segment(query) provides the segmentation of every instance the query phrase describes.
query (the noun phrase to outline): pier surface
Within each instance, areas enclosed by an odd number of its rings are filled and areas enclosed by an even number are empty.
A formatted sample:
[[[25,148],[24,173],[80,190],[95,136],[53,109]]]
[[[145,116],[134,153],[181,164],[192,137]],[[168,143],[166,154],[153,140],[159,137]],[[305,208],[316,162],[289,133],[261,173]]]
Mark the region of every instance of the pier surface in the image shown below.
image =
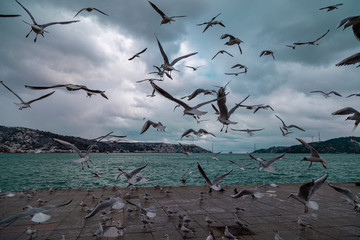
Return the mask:
[[[140,211],[127,212],[128,208],[134,206],[127,204],[122,210],[115,210],[108,214],[112,219],[104,224],[104,232],[119,222],[126,226],[123,231],[118,232],[119,236],[115,238],[103,237],[101,239],[162,240],[167,233],[170,240],[185,239],[197,239],[205,240],[211,230],[214,234],[216,239],[221,239],[224,234],[224,228],[228,225],[229,231],[239,239],[256,239],[261,240],[274,239],[276,229],[283,239],[360,239],[360,213],[355,212],[352,205],[345,201],[342,195],[330,187],[325,183],[316,193],[313,198],[319,205],[319,210],[310,209],[308,213],[304,214],[304,205],[292,198],[288,198],[290,193],[297,193],[301,184],[281,184],[277,187],[266,186],[257,188],[265,195],[257,200],[249,196],[238,198],[229,197],[234,193],[234,187],[238,190],[256,187],[247,185],[223,186],[226,191],[209,193],[206,186],[194,186],[151,188],[138,188],[131,191],[127,189],[105,189],[79,190],[75,189],[69,190],[61,189],[51,193],[46,190],[39,190],[30,200],[25,196],[3,197],[0,201],[0,219],[4,219],[12,215],[22,212],[25,205],[38,206],[60,204],[72,200],[70,205],[44,212],[52,217],[47,221],[40,224],[31,221],[31,217],[19,219],[9,224],[1,224],[0,229],[0,239],[18,240],[31,238],[26,232],[28,226],[37,231],[37,235],[32,239],[62,239],[63,234],[66,240],[71,239],[98,239],[93,235],[98,228],[102,213],[97,214],[91,218],[83,219],[87,214],[79,204],[83,200],[91,209],[98,204],[98,199],[93,199],[93,196],[105,198],[114,197],[120,191],[121,197],[137,204],[141,203],[142,208],[151,208],[150,212],[155,212],[156,216],[151,219],[152,223],[146,226],[140,221]],[[188,224],[188,228],[192,229],[193,233],[184,233],[179,227],[179,212],[187,215],[191,220]],[[352,183],[334,183],[334,185],[348,188],[355,194],[360,193],[360,187]],[[313,227],[303,229],[298,223],[298,216]],[[246,226],[242,227],[236,223],[234,215],[236,211],[239,218]],[[215,221],[209,225],[205,220],[205,214]],[[48,201],[41,205],[37,202],[38,198]],[[166,213],[168,208],[178,213],[170,214]],[[150,195],[148,200],[143,199],[145,193]],[[200,191],[204,192],[201,200]]]

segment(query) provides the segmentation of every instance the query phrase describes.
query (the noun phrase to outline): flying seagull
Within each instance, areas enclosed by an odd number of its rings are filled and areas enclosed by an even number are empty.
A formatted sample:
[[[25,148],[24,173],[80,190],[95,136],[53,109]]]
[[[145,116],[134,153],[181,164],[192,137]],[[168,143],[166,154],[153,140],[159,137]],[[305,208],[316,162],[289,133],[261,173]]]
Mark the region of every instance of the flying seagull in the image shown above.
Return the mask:
[[[219,51],[213,56],[211,60],[212,60],[219,54],[224,54],[225,53],[232,57],[234,56],[228,52],[224,50],[221,50]]]
[[[173,66],[179,61],[183,59],[191,56],[197,54],[197,52],[192,53],[184,55],[174,59],[171,63],[170,63],[166,54],[161,44],[156,36],[155,35],[158,45],[159,49],[163,58],[164,62],[160,67],[166,71],[171,72],[173,70],[178,71]]]
[[[243,196],[249,195],[253,197],[254,198],[260,198],[264,195],[263,194],[259,192],[257,188],[254,188],[244,189],[238,192],[236,188],[234,189],[234,193],[233,195],[229,195],[233,198],[239,198]]]
[[[359,65],[355,67],[360,67],[360,52],[357,53],[352,55],[344,59],[335,65],[337,66],[350,65],[359,63]]]
[[[306,131],[305,130],[295,125],[286,125],[284,122],[279,116],[275,115],[282,123],[283,124],[282,129],[283,129],[288,132],[290,128],[296,128],[302,131]]]
[[[159,13],[162,18],[161,24],[171,23],[171,21],[176,21],[172,18],[187,17],[185,16],[174,16],[170,17],[164,14],[164,12],[163,12],[154,4],[150,1],[148,1],[149,3],[154,9],[157,13]]]
[[[325,159],[321,158],[318,152],[311,146],[303,140],[299,138],[295,138],[305,147],[308,148],[311,152],[311,156],[302,158],[302,161],[309,161],[310,163],[308,167],[309,168],[310,168],[313,162],[320,162],[324,168],[328,168],[325,166],[328,165],[328,164]]]
[[[129,61],[132,60],[137,57],[140,57],[140,54],[144,53],[147,49],[148,48],[144,48],[144,49],[134,55],[130,58],[128,59]]]
[[[231,124],[237,124],[237,122],[234,122],[229,120],[230,116],[234,113],[237,108],[241,106],[241,104],[250,96],[248,96],[243,100],[240,103],[236,104],[229,112],[226,104],[226,94],[225,92],[227,84],[226,83],[225,87],[220,87],[217,93],[218,98],[217,101],[218,106],[219,110],[218,111],[214,105],[213,108],[219,113],[218,120],[220,122],[224,125],[223,126],[220,131],[222,131],[225,125],[226,125],[226,128],[225,133],[227,133],[228,125]]]
[[[84,90],[87,94],[88,97],[91,97],[92,95],[99,94],[106,99],[108,99],[109,98],[105,95],[105,91],[100,90],[90,89],[84,85],[70,84],[56,84],[58,85],[48,86],[33,86],[25,85],[25,87],[34,90],[42,90],[54,88],[64,88],[69,91],[75,91]]]
[[[354,205],[354,209],[358,212],[360,211],[360,204],[359,197],[351,192],[349,189],[342,187],[336,186],[332,184],[329,183],[328,185],[338,192],[344,195],[346,200],[352,204]]]
[[[186,67],[190,68],[194,71],[195,71],[199,68],[203,66],[204,65],[197,66],[195,67],[186,65]]]
[[[231,67],[232,68],[237,68],[242,69],[243,68],[244,69],[244,73],[247,73],[248,67],[244,65],[240,64],[236,64]]]
[[[79,20],[68,21],[56,22],[52,22],[45,24],[43,24],[41,25],[36,22],[34,18],[28,10],[17,0],[15,0],[29,15],[33,22],[33,24],[23,21],[25,23],[31,26],[31,30],[30,31],[26,36],[27,38],[33,30],[36,35],[34,39],[34,42],[36,42],[38,33],[44,37],[44,33],[48,31],[43,30],[47,27],[56,24],[68,24],[76,22],[79,22]]]
[[[270,55],[274,58],[272,59],[275,59],[274,54],[274,52],[270,50],[265,50],[260,53],[260,57],[262,57],[264,55]]]
[[[19,213],[6,218],[1,220],[0,224],[9,223],[25,217],[32,216],[32,221],[40,223],[50,219],[50,215],[43,214],[43,212],[49,211],[49,210],[65,206],[71,203],[73,201],[71,200],[67,202],[62,204],[56,205],[51,205],[43,206],[38,208],[34,208],[30,206],[27,206],[27,210],[24,212]]]
[[[278,160],[283,158],[286,153],[284,153],[280,155],[267,160],[265,160],[262,158],[257,158],[253,156],[249,153],[247,154],[253,159],[259,162],[259,168],[263,167],[262,168],[266,171],[268,172],[272,172],[276,169],[275,168],[274,166],[271,166],[271,164]]]
[[[328,29],[327,32],[315,40],[314,41],[304,42],[297,42],[292,44],[295,45],[307,45],[305,44],[310,45],[319,45],[319,40],[323,38],[324,37],[329,33],[330,29]]]
[[[326,92],[320,90],[317,90],[309,92],[312,93],[320,93],[326,98],[327,98],[331,95],[329,94],[333,94],[337,96],[341,97],[343,96],[339,93],[335,91],[331,91],[326,93]]]
[[[346,115],[353,114],[345,119],[345,121],[348,120],[353,120],[355,121],[353,129],[353,132],[359,124],[360,122],[360,112],[351,107],[346,107],[341,109],[340,109],[332,113],[332,115]]]
[[[309,208],[317,210],[319,206],[315,201],[311,201],[311,199],[315,193],[321,186],[324,183],[328,176],[327,172],[325,175],[315,181],[313,179],[310,181],[301,185],[299,188],[299,191],[297,195],[293,193],[292,193],[287,197],[289,198],[291,197],[297,200],[302,203],[305,207],[304,212],[307,213]]]
[[[339,4],[332,5],[320,8],[319,10],[327,10],[327,12],[337,9],[338,9],[339,6],[343,5],[343,3],[339,3]]]
[[[353,93],[355,94],[351,94],[346,97],[347,98],[354,96],[360,97],[360,93]]]
[[[24,102],[24,100],[12,90],[3,83],[3,81],[0,81],[1,84],[12,93],[22,102],[20,103],[15,103],[19,108],[19,110],[21,110],[25,108],[31,108],[30,104],[34,102],[45,98],[48,97],[54,93],[55,91],[49,93],[38,98],[31,100],[27,102]]]
[[[246,133],[250,135],[248,136],[253,136],[254,134],[254,132],[263,130],[265,128],[257,129],[235,129],[231,128],[231,130],[236,131],[246,132]]]
[[[148,130],[150,126],[154,127],[155,128],[159,131],[159,130],[161,131],[165,131],[166,126],[165,126],[160,122],[156,123],[150,120],[147,120],[144,124],[141,130],[140,134],[142,134]]]
[[[72,18],[74,18],[81,12],[85,10],[88,12],[90,12],[94,10],[97,11],[102,14],[107,16],[109,15],[100,10],[96,8],[90,7],[85,7],[87,8],[83,8],[77,12],[75,16]]]
[[[196,131],[193,129],[189,129],[185,131],[182,135],[180,139],[181,139],[186,136],[189,136],[192,132],[195,136],[200,137],[204,135],[208,135],[207,134],[214,136],[212,137],[217,137],[212,133],[207,131],[207,130],[201,128],[197,131]]]
[[[238,47],[240,52],[240,54],[242,54],[242,50],[241,49],[240,44],[244,42],[238,38],[233,36],[233,35],[228,34],[224,34],[220,36],[220,39],[224,39],[228,37],[229,37],[229,39],[225,44],[225,45],[229,45],[230,46],[235,44],[239,46]]]
[[[136,175],[145,168],[147,167],[147,164],[144,165],[130,172],[126,172],[119,168],[118,169],[121,173],[117,176],[116,180],[118,180],[121,175],[124,174],[125,177],[127,178],[129,185],[133,185],[137,182],[139,182],[136,179]]]
[[[110,198],[110,199],[99,204],[87,215],[83,218],[87,219],[95,215],[99,212],[106,208],[111,207],[114,209],[121,209],[125,206],[125,202],[120,198]]]
[[[187,97],[188,98],[187,100],[189,101],[196,97],[198,95],[202,93],[205,95],[211,95],[217,92],[214,90],[208,90],[200,88],[199,88],[194,91],[194,92],[187,96],[182,97],[181,99],[183,99]]]
[[[200,107],[209,103],[216,101],[218,98],[208,101],[201,103],[193,107],[191,107],[182,101],[173,97],[167,92],[158,86],[152,81],[150,81],[150,83],[155,90],[164,97],[169,99],[170,100],[175,102],[183,107],[184,107],[184,115],[190,115],[196,117],[206,114],[208,112],[201,111],[197,109],[200,108]]]
[[[352,26],[353,32],[357,40],[360,41],[360,15],[358,16],[354,16],[346,18],[341,20],[337,27],[338,28],[344,25],[343,31],[344,30],[348,27],[351,26]]]
[[[197,24],[197,26],[206,25],[202,33],[204,33],[208,28],[213,26],[215,25],[219,25],[223,27],[225,27],[225,25],[220,21],[213,21],[222,13],[219,13],[219,14],[212,18],[210,21],[201,23],[202,24]]]
[[[221,181],[222,183],[223,178],[230,174],[233,170],[231,170],[228,172],[216,178],[211,181],[210,180],[207,176],[206,174],[198,162],[197,163],[197,167],[199,171],[204,178],[209,188],[209,192],[213,191],[211,190],[220,191],[224,191],[220,185]]]

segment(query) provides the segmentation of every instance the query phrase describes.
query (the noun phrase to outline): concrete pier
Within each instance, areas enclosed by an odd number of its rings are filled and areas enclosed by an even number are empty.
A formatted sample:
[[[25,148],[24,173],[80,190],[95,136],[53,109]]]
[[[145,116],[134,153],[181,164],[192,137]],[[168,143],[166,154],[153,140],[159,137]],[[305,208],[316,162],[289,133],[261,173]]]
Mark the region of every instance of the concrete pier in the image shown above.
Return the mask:
[[[230,232],[239,239],[255,239],[259,240],[274,239],[276,229],[283,239],[360,239],[360,213],[355,212],[352,205],[344,201],[343,196],[325,183],[312,198],[319,204],[319,210],[310,209],[308,213],[304,215],[304,206],[294,199],[288,197],[290,193],[297,193],[301,184],[281,184],[277,187],[266,186],[257,188],[264,196],[258,199],[250,197],[233,198],[229,196],[234,193],[234,187],[238,190],[257,187],[255,186],[224,186],[225,192],[208,192],[207,186],[195,186],[151,188],[121,189],[106,189],[76,190],[57,190],[51,193],[46,190],[39,190],[30,200],[25,196],[3,197],[0,201],[0,219],[4,219],[12,215],[22,212],[26,204],[34,207],[58,204],[73,200],[69,205],[45,212],[52,217],[47,221],[40,224],[32,222],[30,217],[19,219],[9,224],[1,224],[0,229],[0,240],[14,240],[31,239],[26,232],[28,226],[37,231],[37,235],[32,239],[62,239],[62,234],[67,239],[77,239],[81,240],[96,239],[93,235],[98,228],[102,212],[90,218],[84,219],[87,214],[79,204],[83,200],[90,209],[98,205],[98,199],[93,199],[93,196],[103,198],[114,197],[121,190],[121,198],[126,199],[136,204],[141,203],[142,208],[151,208],[150,212],[155,212],[156,216],[150,220],[151,224],[144,225],[141,221],[139,211],[127,212],[128,207],[133,208],[129,203],[122,210],[115,210],[107,215],[113,218],[104,224],[104,232],[119,222],[126,226],[123,231],[118,232],[120,236],[114,238],[102,237],[102,239],[160,240],[165,239],[166,233],[170,240],[185,239],[197,239],[205,240],[211,230],[214,234],[216,239],[221,239],[224,234],[224,229],[227,225]],[[179,227],[179,212],[184,214],[191,219],[187,226],[194,232],[185,234]],[[360,187],[352,183],[334,183],[334,185],[348,188],[355,194],[360,193]],[[299,217],[313,227],[303,229],[297,222]],[[235,221],[235,211],[239,219],[247,226],[240,226]],[[215,221],[209,225],[205,220],[205,214]],[[48,201],[40,206],[37,201],[39,198]],[[178,213],[167,214],[168,208]],[[144,197],[145,193],[150,195],[147,201]],[[200,191],[204,192],[200,199]]]

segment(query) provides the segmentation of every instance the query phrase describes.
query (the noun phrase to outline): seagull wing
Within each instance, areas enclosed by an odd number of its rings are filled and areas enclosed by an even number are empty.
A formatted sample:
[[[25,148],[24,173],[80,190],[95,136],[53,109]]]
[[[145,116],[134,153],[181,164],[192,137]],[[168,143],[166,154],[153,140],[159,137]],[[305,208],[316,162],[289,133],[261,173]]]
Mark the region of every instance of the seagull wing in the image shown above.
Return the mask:
[[[276,161],[282,158],[286,153],[284,153],[280,155],[272,158],[268,160],[264,163],[265,166],[269,166]]]
[[[166,16],[156,5],[149,1],[148,1],[151,6],[157,11],[155,12],[158,12],[161,16],[162,17]]]
[[[145,165],[138,168],[129,173],[130,177],[132,177],[136,175],[137,174],[146,167],[147,167],[148,164],[145,164]]]
[[[172,101],[176,102],[176,103],[181,105],[182,106],[186,109],[191,109],[191,107],[182,101],[178,99],[177,99],[172,96],[167,92],[161,88],[151,81],[150,82],[150,83],[155,90],[160,94],[166,98],[167,98]]]
[[[311,155],[318,158],[320,157],[319,153],[311,146],[303,140],[299,138],[296,138],[296,140],[298,140],[303,146],[307,148],[311,151]]]
[[[338,192],[344,195],[348,198],[348,200],[352,201],[352,202],[357,200],[357,198],[349,189],[341,187],[336,186],[329,183],[328,185]]]
[[[314,42],[316,42],[322,38],[329,33],[330,29],[328,29],[327,32],[315,40]]]
[[[341,97],[343,96],[339,93],[335,91],[331,91],[329,94],[333,93],[334,94],[340,97]]]
[[[215,110],[215,114],[219,114],[219,111],[214,104],[211,104],[212,108]]]
[[[107,16],[109,15],[100,10],[96,8],[92,8],[95,10]]]
[[[353,108],[351,107],[347,107],[340,109],[332,113],[332,115],[344,115],[355,114],[359,114],[359,112]]]
[[[289,125],[286,127],[291,128],[296,128],[302,131],[306,131],[304,129],[295,125]]]
[[[45,98],[48,97],[54,93],[56,92],[54,91],[52,92],[51,92],[38,98],[32,100],[28,102],[30,104],[34,102]]]
[[[309,201],[311,197],[311,190],[314,186],[314,180],[312,180],[308,182],[303,184],[299,187],[298,197],[306,201]]]
[[[233,170],[233,169],[228,172],[224,174],[219,176],[212,181],[212,183],[213,185],[220,184],[224,177],[225,177],[230,174]]]
[[[58,139],[54,138],[53,139],[53,140],[63,145],[72,149],[77,152],[80,157],[83,157],[83,155],[79,149],[74,145],[70,143],[63,140]]]
[[[23,103],[25,103],[19,95],[18,95],[3,83],[3,81],[0,81],[1,84],[7,89],[11,92]]]
[[[77,12],[73,18],[74,18],[81,12],[87,8],[82,8],[84,9],[81,9]]]
[[[56,84],[58,85],[48,86],[50,87],[38,86],[33,86],[25,85],[25,87],[33,90],[43,90],[53,88],[65,87],[67,85],[63,84]]]
[[[165,64],[169,64],[169,61],[167,56],[164,50],[163,49],[161,44],[158,39],[156,35],[155,35],[158,45],[160,51],[163,58]]]
[[[68,202],[56,205],[50,205],[44,206],[40,208],[39,208],[38,212],[42,212],[52,209],[62,207],[67,205],[71,203],[72,201],[72,199],[68,201]]]
[[[28,14],[32,20],[34,24],[36,24],[37,26],[37,24],[34,18],[30,12],[22,5],[19,1],[15,0]]]
[[[328,173],[325,174],[325,175],[318,179],[314,182],[314,186],[311,189],[310,194],[310,196],[309,200],[321,186],[326,180],[328,176]]]
[[[284,122],[279,116],[275,115],[278,119],[282,122],[283,126],[286,126]]]
[[[206,174],[198,162],[197,163],[197,167],[199,171],[204,178],[207,183],[209,186],[213,185],[209,178],[208,178]]]
[[[222,14],[220,13],[214,17],[209,21],[212,22],[220,15]]]
[[[233,112],[239,107],[240,107],[243,102],[247,100],[250,95],[249,95],[239,103],[234,106],[229,112],[229,114],[228,112],[229,118]]]
[[[220,53],[222,52],[220,51],[219,51],[212,57],[211,61],[212,60]]]
[[[309,93],[321,93],[325,95],[326,95],[325,92],[318,90],[314,90],[316,91],[312,91]]]
[[[147,120],[144,124],[141,130],[140,134],[142,134],[148,130],[150,126],[153,126],[154,128],[155,123],[150,120]]]
[[[335,65],[338,66],[349,65],[359,63],[360,61],[360,52],[357,53],[352,55],[344,59]]]
[[[183,138],[183,137],[188,135],[193,132],[194,134],[195,132],[195,130],[191,129],[189,129],[185,131],[182,135],[180,139]]]
[[[22,15],[16,14],[0,14],[0,17],[18,17]]]
[[[193,52],[195,53],[192,53],[182,56],[179,57],[174,59],[170,64],[172,66],[173,66],[179,61],[183,59],[191,56],[197,54],[197,52]]]
[[[233,57],[233,55],[226,51],[223,52],[226,53],[230,56]]]
[[[72,23],[79,22],[79,20],[71,20],[73,21],[69,21],[55,22],[51,22],[46,24],[40,25],[44,28],[47,27],[51,25],[58,24],[68,24]]]

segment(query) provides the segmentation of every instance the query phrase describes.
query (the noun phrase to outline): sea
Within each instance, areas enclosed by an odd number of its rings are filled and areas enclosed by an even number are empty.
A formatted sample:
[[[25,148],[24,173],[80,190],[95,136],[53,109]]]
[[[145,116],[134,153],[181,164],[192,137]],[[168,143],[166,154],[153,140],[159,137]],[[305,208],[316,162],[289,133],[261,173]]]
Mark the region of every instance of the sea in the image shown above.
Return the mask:
[[[309,162],[301,161],[307,154],[287,154],[281,159],[272,164],[275,168],[274,172],[269,172],[256,168],[259,164],[254,160],[249,160],[248,154],[218,154],[218,161],[211,158],[211,153],[202,153],[187,155],[180,153],[90,153],[89,169],[85,163],[82,171],[81,164],[71,161],[78,159],[78,155],[74,153],[42,153],[38,154],[32,153],[26,154],[0,153],[0,190],[4,192],[12,190],[18,191],[29,188],[36,189],[51,187],[62,189],[69,188],[97,188],[117,186],[125,188],[128,184],[127,180],[123,174],[117,179],[120,172],[118,168],[128,172],[147,164],[147,165],[138,175],[144,177],[144,181],[134,185],[139,187],[160,186],[200,186],[204,184],[204,180],[197,168],[197,162],[201,166],[211,180],[231,170],[234,170],[223,179],[222,185],[258,185],[270,183],[300,183],[319,178],[329,172],[328,182],[360,182],[360,154],[324,154],[320,155],[329,163],[326,169],[319,163],[315,163],[308,169]],[[269,159],[280,154],[254,154],[254,156]],[[230,162],[230,160],[240,165],[252,164],[242,170],[238,166]],[[101,177],[93,177],[93,172],[102,173]],[[187,179],[184,185],[181,179]]]

